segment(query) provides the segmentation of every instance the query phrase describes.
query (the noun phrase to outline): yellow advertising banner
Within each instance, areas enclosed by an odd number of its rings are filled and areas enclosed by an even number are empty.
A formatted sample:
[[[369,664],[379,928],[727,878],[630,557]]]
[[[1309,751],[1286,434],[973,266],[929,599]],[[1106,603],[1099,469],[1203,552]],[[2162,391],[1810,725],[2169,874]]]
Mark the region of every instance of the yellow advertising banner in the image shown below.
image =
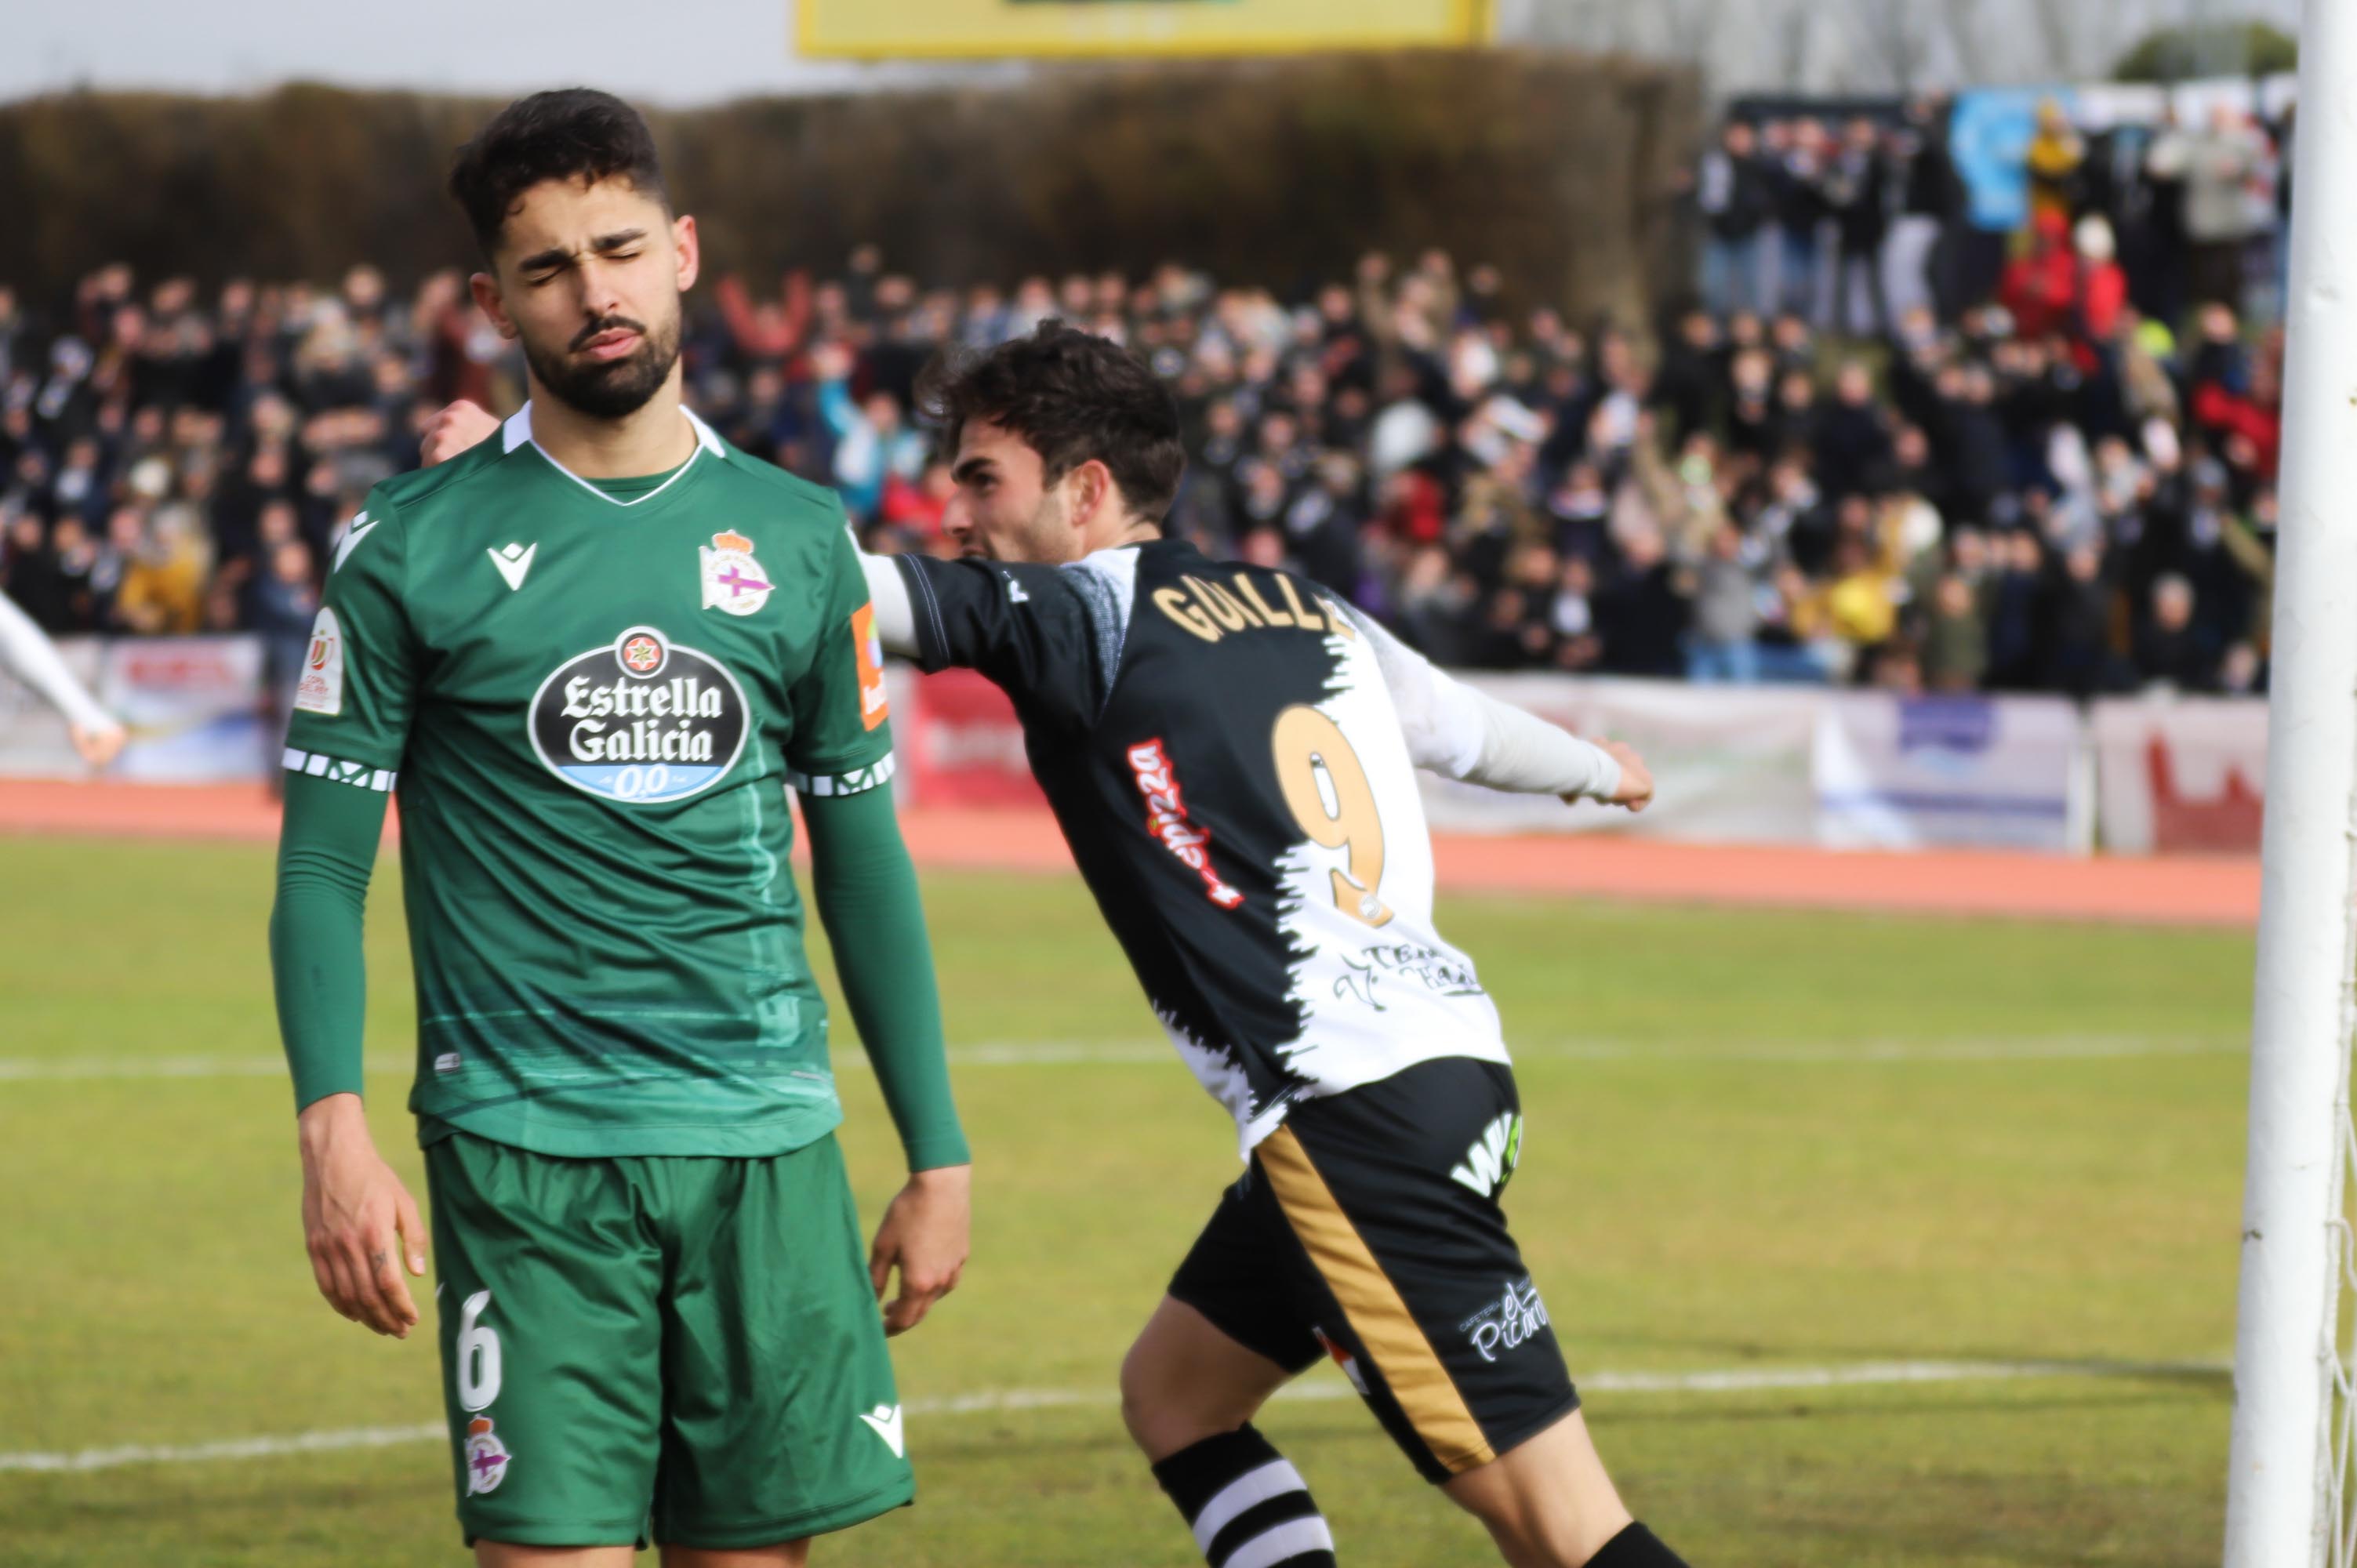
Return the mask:
[[[798,51],[805,57],[868,59],[1040,57],[1208,56],[1474,45],[1490,41],[1490,0],[796,0]]]

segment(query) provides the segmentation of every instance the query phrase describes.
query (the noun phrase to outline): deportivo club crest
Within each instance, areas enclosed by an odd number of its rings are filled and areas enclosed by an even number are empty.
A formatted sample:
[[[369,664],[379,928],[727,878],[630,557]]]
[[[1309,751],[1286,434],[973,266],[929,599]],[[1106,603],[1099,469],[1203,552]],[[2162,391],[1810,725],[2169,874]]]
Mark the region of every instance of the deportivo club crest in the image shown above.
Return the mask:
[[[468,1494],[471,1496],[493,1492],[501,1483],[511,1462],[511,1455],[493,1430],[494,1423],[488,1417],[477,1417],[470,1422],[464,1449]]]
[[[751,541],[732,531],[714,534],[711,546],[699,548],[704,607],[738,616],[750,615],[764,607],[774,587],[754,557]]]

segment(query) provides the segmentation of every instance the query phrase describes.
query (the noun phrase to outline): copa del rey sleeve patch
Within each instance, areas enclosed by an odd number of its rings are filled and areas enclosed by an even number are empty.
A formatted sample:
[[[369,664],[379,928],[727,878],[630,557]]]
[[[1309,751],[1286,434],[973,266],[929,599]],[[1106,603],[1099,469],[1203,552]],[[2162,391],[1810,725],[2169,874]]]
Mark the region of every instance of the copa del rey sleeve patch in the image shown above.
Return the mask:
[[[340,714],[344,684],[346,649],[339,620],[333,608],[324,607],[317,612],[293,702],[295,710],[335,717]]]
[[[862,720],[865,728],[873,731],[889,717],[883,650],[872,605],[863,605],[852,617],[852,628],[857,660]]]

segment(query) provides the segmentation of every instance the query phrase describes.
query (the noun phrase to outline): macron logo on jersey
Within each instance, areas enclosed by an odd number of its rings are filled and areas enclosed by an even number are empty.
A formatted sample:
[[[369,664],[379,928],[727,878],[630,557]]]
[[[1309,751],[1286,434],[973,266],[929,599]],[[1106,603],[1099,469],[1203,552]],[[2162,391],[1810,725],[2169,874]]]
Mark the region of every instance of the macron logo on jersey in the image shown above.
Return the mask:
[[[532,565],[537,548],[537,542],[527,547],[512,542],[503,547],[488,549],[487,553],[502,578],[512,591],[520,589]]]
[[[888,1406],[879,1404],[874,1411],[858,1412],[858,1419],[869,1426],[889,1447],[897,1458],[905,1457],[905,1438],[902,1409],[899,1405]]]
[[[331,572],[339,571],[354,549],[381,524],[382,520],[371,521],[364,510],[351,521],[336,542],[336,552]]]

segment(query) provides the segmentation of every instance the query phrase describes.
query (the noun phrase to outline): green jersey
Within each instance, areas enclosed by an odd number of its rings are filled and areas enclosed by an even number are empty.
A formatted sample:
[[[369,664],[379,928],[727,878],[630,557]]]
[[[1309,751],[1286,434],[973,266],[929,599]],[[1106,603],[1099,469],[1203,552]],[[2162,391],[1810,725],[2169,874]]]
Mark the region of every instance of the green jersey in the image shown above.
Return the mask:
[[[841,1121],[826,1052],[827,1015],[804,952],[785,786],[823,797],[883,787],[891,776],[890,735],[866,590],[837,498],[732,448],[691,414],[699,444],[684,467],[656,479],[597,484],[570,474],[533,442],[529,405],[491,439],[441,467],[381,483],[338,540],[286,744],[289,769],[396,795],[418,1012],[417,1112],[429,1142],[453,1129],[551,1155],[773,1155],[806,1145]]]

